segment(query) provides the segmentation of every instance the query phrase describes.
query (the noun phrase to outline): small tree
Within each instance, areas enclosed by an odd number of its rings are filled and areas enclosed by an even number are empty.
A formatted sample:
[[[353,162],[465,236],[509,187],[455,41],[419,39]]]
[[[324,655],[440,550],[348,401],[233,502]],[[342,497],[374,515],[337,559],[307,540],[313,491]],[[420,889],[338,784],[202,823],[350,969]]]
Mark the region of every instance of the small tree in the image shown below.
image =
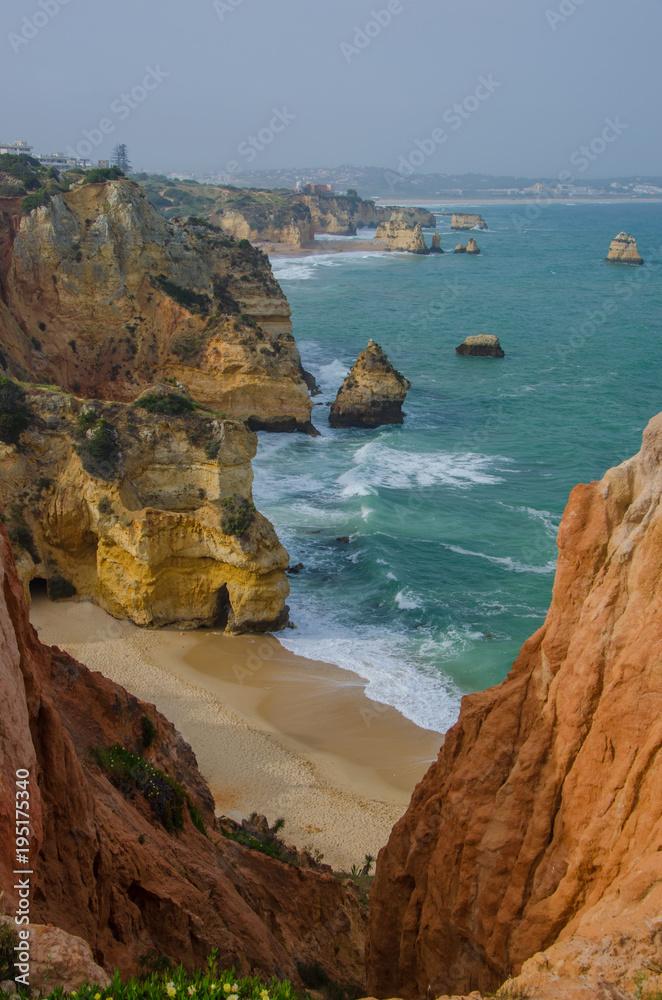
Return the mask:
[[[111,159],[111,163],[122,170],[127,175],[133,170],[129,158],[127,144],[119,144],[114,147]]]

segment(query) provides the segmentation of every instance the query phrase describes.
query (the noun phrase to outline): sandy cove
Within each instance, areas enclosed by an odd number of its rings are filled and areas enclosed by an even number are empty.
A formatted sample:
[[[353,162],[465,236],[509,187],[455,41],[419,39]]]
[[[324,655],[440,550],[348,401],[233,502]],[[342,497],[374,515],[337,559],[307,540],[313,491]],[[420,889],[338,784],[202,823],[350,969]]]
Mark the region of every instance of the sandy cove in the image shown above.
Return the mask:
[[[320,850],[333,867],[346,870],[368,853],[375,855],[386,842],[393,824],[405,811],[414,787],[436,755],[444,737],[416,726],[392,708],[374,702],[365,696],[365,681],[351,672],[291,654],[272,635],[231,637],[209,630],[182,632],[172,629],[149,631],[115,619],[90,602],[53,603],[39,596],[32,605],[31,618],[43,642],[57,645],[147,702],[154,703],[192,746],[221,813],[246,816],[254,811],[264,813],[270,821],[284,817],[286,841]]]

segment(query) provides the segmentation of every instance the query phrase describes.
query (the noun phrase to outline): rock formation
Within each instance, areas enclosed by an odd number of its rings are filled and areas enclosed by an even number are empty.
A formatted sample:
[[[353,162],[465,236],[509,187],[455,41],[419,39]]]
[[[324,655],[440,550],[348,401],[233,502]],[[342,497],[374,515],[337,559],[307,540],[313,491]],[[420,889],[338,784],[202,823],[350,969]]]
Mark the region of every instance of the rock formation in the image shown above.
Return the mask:
[[[297,196],[310,212],[314,232],[342,235],[356,235],[357,230],[373,226],[377,227],[393,222],[414,228],[417,224],[434,228],[436,224],[435,216],[427,210],[413,207],[383,206],[376,206],[373,201],[350,196],[312,195]]]
[[[371,339],[346,378],[330,410],[329,419],[331,427],[359,427],[372,428],[386,424],[401,424],[404,420],[402,406],[411,383],[394,368],[379,345]]]
[[[648,423],[640,453],[596,482],[573,489],[558,535],[559,556],[552,602],[544,625],[524,645],[506,680],[493,689],[463,698],[459,721],[448,733],[438,758],[416,789],[409,808],[379,857],[371,901],[367,989],[376,997],[425,997],[494,989],[511,975],[522,973],[502,994],[553,1000],[633,997],[633,975],[659,958],[662,939],[662,687],[659,681],[662,643],[662,413]]]
[[[145,192],[130,180],[123,179],[99,183],[80,182],[69,192],[56,194],[47,205],[20,216],[20,199],[0,199],[0,362],[8,373],[24,380],[54,382],[79,395],[129,401],[160,376],[186,383],[195,398],[230,417],[249,421],[253,428],[312,431],[310,416],[312,406],[292,332],[289,306],[271,271],[268,258],[245,241],[238,243],[205,221],[167,222],[145,197]]]
[[[475,238],[470,238],[467,245],[466,249],[466,253],[469,254],[477,255],[481,253],[480,249],[479,249]]]
[[[480,214],[460,213],[452,213],[451,228],[453,230],[465,231],[477,228],[484,230],[488,229],[487,225]]]
[[[616,262],[640,265],[644,263],[643,259],[640,257],[634,237],[622,231],[612,240],[608,254],[605,260],[609,262]]]
[[[183,394],[161,386],[144,395],[135,406],[117,403],[87,403],[55,390],[32,389],[25,398],[30,423],[17,444],[0,444],[0,506],[12,537],[24,589],[35,579],[47,580],[50,597],[90,597],[114,616],[149,626],[177,623],[183,628],[214,624],[231,632],[273,630],[286,625],[289,587],[285,574],[289,559],[272,526],[252,505],[252,459],[256,453],[257,437],[241,423],[225,420],[206,410],[187,411],[194,404]],[[169,391],[165,407],[159,392]]]
[[[290,979],[297,991],[304,992],[297,965],[318,962],[329,976],[355,992],[362,984],[366,913],[355,894],[330,875],[280,862],[225,838],[215,822],[213,797],[198,771],[194,753],[162,715],[98,673],[93,673],[56,647],[42,645],[30,623],[6,533],[0,525],[0,689],[3,693],[3,726],[0,744],[0,884],[5,890],[4,905],[10,914],[17,908],[15,840],[16,769],[29,769],[31,800],[31,918],[37,924],[50,924],[89,943],[95,962],[111,974],[116,966],[124,976],[137,973],[139,959],[151,951],[191,970],[204,964],[215,947],[220,968]],[[137,774],[148,774],[160,795],[147,799],[138,780],[111,765],[128,757]]]
[[[444,252],[441,246],[441,239],[440,234],[434,233],[432,237],[432,243],[430,249],[430,254],[441,254]]]
[[[404,221],[392,220],[381,225],[377,229],[375,237],[376,241],[382,241],[386,243],[386,249],[393,251],[403,251],[426,256],[429,252],[420,223],[413,225]]]
[[[460,355],[483,357],[492,357],[503,358],[505,354],[501,347],[499,338],[493,335],[476,335],[468,336],[456,349],[456,353]]]

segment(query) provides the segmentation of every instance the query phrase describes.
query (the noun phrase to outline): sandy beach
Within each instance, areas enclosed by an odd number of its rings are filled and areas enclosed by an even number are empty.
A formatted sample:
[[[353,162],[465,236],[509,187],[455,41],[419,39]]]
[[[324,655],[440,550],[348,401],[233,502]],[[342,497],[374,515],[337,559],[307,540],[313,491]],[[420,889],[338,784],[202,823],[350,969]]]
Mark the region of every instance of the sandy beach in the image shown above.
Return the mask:
[[[419,728],[395,710],[367,699],[361,677],[337,667],[295,656],[270,635],[232,637],[209,630],[183,632],[173,629],[150,631],[114,619],[90,602],[53,603],[39,596],[31,608],[31,618],[44,642],[57,645],[159,709],[190,743],[217,802],[217,811],[238,818],[254,811],[264,813],[270,822],[283,816],[287,842],[318,849],[336,869],[347,869],[385,844],[392,826],[404,812],[415,785],[436,755],[444,737]]]

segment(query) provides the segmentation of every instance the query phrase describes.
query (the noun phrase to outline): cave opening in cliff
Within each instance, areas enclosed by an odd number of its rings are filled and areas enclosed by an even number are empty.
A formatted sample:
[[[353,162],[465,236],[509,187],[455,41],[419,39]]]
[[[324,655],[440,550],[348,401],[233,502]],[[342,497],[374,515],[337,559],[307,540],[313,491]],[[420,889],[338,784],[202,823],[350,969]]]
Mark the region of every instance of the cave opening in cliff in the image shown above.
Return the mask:
[[[232,611],[232,607],[227,586],[223,585],[217,593],[217,611],[214,623],[214,628],[225,629],[227,626],[229,618]]]
[[[32,601],[38,600],[47,599],[48,595],[47,588],[47,582],[45,578],[35,577],[29,582],[30,597]]]

